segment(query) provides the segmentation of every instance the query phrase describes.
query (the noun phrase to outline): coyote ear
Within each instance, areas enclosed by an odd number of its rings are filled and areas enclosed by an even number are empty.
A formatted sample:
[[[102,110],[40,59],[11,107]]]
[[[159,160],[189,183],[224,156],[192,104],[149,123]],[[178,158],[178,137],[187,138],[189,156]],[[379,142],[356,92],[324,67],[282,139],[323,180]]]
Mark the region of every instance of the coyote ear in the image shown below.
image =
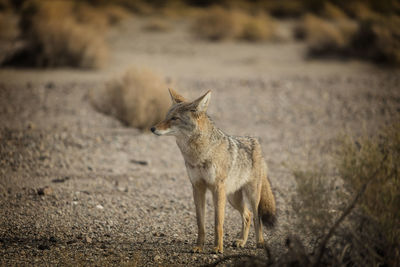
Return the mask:
[[[170,88],[168,89],[171,97],[171,99],[173,103],[174,104],[175,104],[179,103],[184,102],[186,101],[184,97],[180,95],[175,91],[172,89]]]
[[[192,102],[192,104],[194,108],[197,112],[204,112],[206,111],[210,100],[211,94],[211,90],[209,90],[202,96],[196,100]]]

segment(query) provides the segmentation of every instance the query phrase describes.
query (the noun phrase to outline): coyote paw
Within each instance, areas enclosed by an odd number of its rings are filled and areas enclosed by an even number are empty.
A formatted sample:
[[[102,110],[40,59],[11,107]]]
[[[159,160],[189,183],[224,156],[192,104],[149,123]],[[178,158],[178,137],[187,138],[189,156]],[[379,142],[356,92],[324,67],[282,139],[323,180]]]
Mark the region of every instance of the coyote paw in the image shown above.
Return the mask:
[[[223,252],[223,248],[221,247],[222,248],[216,247],[214,247],[213,252],[215,254],[222,254]]]
[[[264,245],[264,241],[260,241],[262,242],[257,242],[257,248],[264,248],[265,246]]]
[[[235,246],[233,247],[238,247],[243,248],[245,245],[245,243],[243,239],[239,239],[235,240],[233,244]]]
[[[194,253],[199,253],[203,251],[203,247],[201,246],[196,246],[192,248],[191,252]]]

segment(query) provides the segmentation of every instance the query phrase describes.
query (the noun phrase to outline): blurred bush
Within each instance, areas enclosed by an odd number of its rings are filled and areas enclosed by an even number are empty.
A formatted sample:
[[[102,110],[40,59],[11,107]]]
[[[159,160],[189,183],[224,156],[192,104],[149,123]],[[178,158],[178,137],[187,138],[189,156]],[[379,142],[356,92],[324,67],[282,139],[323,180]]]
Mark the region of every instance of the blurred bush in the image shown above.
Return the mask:
[[[61,0],[25,0],[14,6],[15,12],[20,18],[19,26],[21,33],[20,37],[25,45],[3,64],[10,65],[41,67],[58,67],[63,66],[85,68],[98,68],[102,67],[106,64],[108,57],[108,49],[105,39],[105,34],[109,26],[117,23],[128,16],[128,13],[120,7],[110,5],[99,7],[88,4],[87,1]]]
[[[21,19],[21,26],[27,46],[24,55],[30,62],[33,66],[44,67],[51,67],[66,66],[88,68],[98,68],[104,66],[108,54],[108,50],[103,37],[97,30],[98,24],[94,26],[93,11],[88,17],[93,21],[80,21],[79,17],[84,17],[82,12],[90,12],[80,5],[77,11],[72,1],[37,1],[33,0],[27,2],[23,5]],[[95,21],[98,23],[99,19]]]
[[[400,16],[393,14],[387,16],[370,10],[368,6],[359,2],[351,4],[344,10],[326,1],[323,6],[319,11],[319,16],[309,13],[304,16],[299,24],[295,29],[295,37],[299,39],[305,39],[307,43],[309,55],[321,57],[330,56],[354,57],[371,60],[375,62],[398,66],[400,65]]]
[[[240,10],[232,10],[214,6],[197,18],[191,28],[192,32],[200,38],[210,40],[216,41],[230,39],[241,39],[251,41],[258,41],[275,38],[275,29],[272,20],[265,14],[261,13],[252,16],[245,12]]]
[[[15,40],[18,36],[19,34],[18,23],[18,19],[16,15],[10,12],[1,12],[0,10],[0,41],[11,41]]]
[[[149,128],[160,121],[163,120],[170,105],[170,98],[168,94],[166,82],[159,76],[149,70],[143,69],[131,68],[120,78],[108,82],[103,90],[91,92],[91,101],[95,108],[101,112],[115,117],[121,121],[126,125],[138,128],[144,130]]]

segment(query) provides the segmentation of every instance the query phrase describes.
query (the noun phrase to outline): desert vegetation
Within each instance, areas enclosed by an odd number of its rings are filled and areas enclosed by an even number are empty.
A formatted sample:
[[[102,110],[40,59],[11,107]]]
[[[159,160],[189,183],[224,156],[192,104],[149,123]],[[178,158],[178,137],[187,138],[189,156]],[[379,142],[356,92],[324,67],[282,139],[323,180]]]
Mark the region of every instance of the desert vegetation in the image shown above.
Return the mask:
[[[391,12],[386,9],[386,13],[380,13],[372,10],[374,5],[369,6],[360,2],[354,2],[347,5],[342,4],[343,9],[329,2],[325,2],[324,4],[317,12],[305,14],[300,25],[296,27],[295,34],[297,38],[305,39],[307,43],[309,55],[319,57],[332,56],[336,56],[360,58],[396,66],[400,64],[399,47],[400,42],[398,33],[400,24],[400,18],[396,10],[396,4],[392,3],[394,8]]]
[[[238,10],[231,10],[220,7],[212,7],[206,12],[198,17],[191,28],[193,33],[197,36],[201,38],[215,41],[231,39],[254,41],[259,41],[274,38],[274,25],[271,18],[263,13],[255,15],[250,15],[245,12]]]
[[[162,77],[147,69],[143,69],[131,68],[121,77],[113,80],[107,83],[104,89],[100,90],[95,90],[91,92],[91,97],[92,103],[96,109],[106,114],[111,115],[117,118],[126,125],[138,128],[143,130],[147,130],[152,126],[163,119],[170,104],[169,97],[167,91],[168,86]]]
[[[385,128],[374,136],[356,138],[346,137],[340,138],[339,147],[334,155],[338,172],[338,177],[329,176],[327,172],[315,170],[293,172],[297,182],[297,192],[300,202],[294,201],[294,208],[299,211],[298,226],[305,226],[315,239],[315,255],[319,255],[318,250],[324,249],[326,254],[326,264],[333,265],[346,265],[369,266],[383,265],[394,266],[398,264],[400,260],[399,242],[400,224],[400,217],[397,211],[400,204],[400,184],[398,178],[400,154],[400,124],[396,123]],[[330,242],[322,243],[328,231],[332,231]],[[335,224],[342,213],[346,215],[339,224]],[[340,177],[344,184],[340,185]],[[337,229],[328,229],[333,226]]]
[[[22,2],[13,13],[19,18],[19,29],[21,33],[20,37],[24,44],[18,51],[13,51],[14,53],[5,64],[25,66],[48,67],[58,67],[62,66],[84,68],[100,68],[106,65],[109,53],[107,44],[105,40],[105,35],[109,26],[117,23],[128,16],[128,13],[119,7],[111,6],[108,8],[97,8],[84,2],[74,1],[46,1],[28,0]]]

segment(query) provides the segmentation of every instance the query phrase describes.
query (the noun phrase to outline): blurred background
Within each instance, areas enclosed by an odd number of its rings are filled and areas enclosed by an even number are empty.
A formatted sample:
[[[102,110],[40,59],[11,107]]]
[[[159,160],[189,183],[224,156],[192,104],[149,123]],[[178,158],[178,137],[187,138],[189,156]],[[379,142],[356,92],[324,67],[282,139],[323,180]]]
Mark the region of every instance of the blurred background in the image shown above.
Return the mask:
[[[229,134],[258,136],[263,149],[278,207],[278,225],[273,229],[265,231],[268,250],[256,249],[252,229],[245,249],[230,247],[240,229],[239,217],[231,207],[227,208],[225,224],[225,255],[248,255],[227,261],[228,266],[248,261],[253,265],[283,265],[283,261],[299,265],[330,266],[398,266],[400,261],[400,184],[399,180],[400,162],[400,2],[396,0],[214,0],[141,0],[0,0],[0,265],[120,265],[134,266],[210,264],[225,256],[206,253],[195,255],[189,253],[197,232],[191,188],[180,153],[173,138],[153,136],[147,129],[163,119],[171,103],[167,88],[173,88],[188,99],[194,99],[211,88],[212,95],[208,113],[218,126]],[[212,247],[213,237],[212,200],[207,196],[207,247]]]

